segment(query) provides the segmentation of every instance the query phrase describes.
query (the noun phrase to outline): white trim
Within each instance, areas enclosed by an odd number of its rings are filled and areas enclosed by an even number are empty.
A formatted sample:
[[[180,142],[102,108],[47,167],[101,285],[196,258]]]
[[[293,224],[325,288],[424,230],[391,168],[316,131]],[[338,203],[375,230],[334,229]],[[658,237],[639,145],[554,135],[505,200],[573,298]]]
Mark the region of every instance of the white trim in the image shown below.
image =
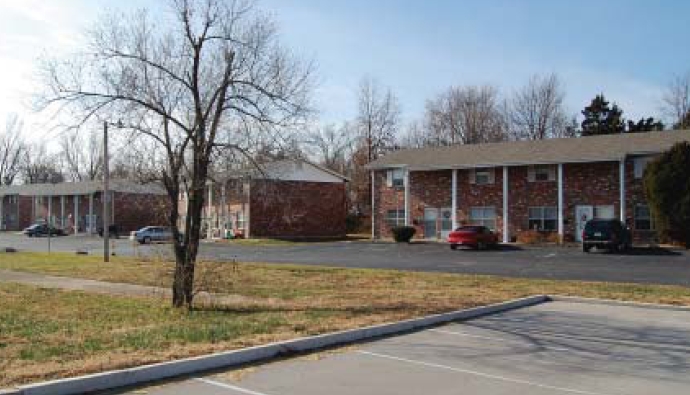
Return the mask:
[[[454,230],[458,227],[457,214],[457,182],[458,170],[453,168],[452,173],[451,190],[452,216],[451,214],[452,222],[452,229]]]
[[[626,162],[624,157],[619,163],[619,177],[620,181],[619,186],[620,213],[620,221],[624,223],[626,222],[626,187],[625,166]]]
[[[558,228],[559,242],[563,244],[564,234],[564,199],[563,194],[564,190],[563,183],[563,164],[559,162],[558,167],[558,177],[557,175],[558,183]]]
[[[405,226],[411,226],[410,215],[410,172],[407,168],[404,175],[404,198],[405,220]]]
[[[504,165],[503,170],[503,211],[502,215],[503,227],[503,243],[507,243],[510,241],[509,234],[509,192],[508,167]]]

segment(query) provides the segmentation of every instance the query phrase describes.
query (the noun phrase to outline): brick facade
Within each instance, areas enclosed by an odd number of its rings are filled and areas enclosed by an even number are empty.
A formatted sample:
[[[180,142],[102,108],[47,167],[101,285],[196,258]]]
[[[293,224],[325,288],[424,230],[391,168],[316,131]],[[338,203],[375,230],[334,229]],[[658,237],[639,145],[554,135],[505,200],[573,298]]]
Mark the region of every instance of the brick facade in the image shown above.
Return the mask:
[[[563,211],[564,241],[574,241],[577,225],[576,206],[612,206],[614,219],[620,217],[620,185],[619,162],[611,162],[575,163],[563,164],[563,190],[564,206]],[[508,171],[508,229],[512,240],[519,233],[530,229],[529,207],[558,208],[558,186],[557,175],[541,182],[529,178],[529,166],[509,166]],[[438,225],[435,234],[426,234],[423,220],[425,208],[452,208],[452,170],[411,171],[409,177],[409,198],[410,223],[417,228],[417,238],[438,238]],[[495,231],[503,233],[503,167],[494,167],[492,181],[484,186],[469,182],[474,170],[462,169],[457,170],[457,225],[469,224],[471,207],[489,207],[495,210]],[[386,220],[386,213],[390,210],[401,210],[405,208],[405,192],[403,187],[391,187],[387,185],[386,171],[375,171],[375,237],[390,237],[390,227]],[[649,241],[654,236],[654,232],[634,229],[635,205],[646,205],[641,179],[634,178],[634,158],[628,158],[625,163],[626,219],[637,242]],[[550,165],[553,176],[557,174],[557,165]]]
[[[77,195],[53,196],[51,200],[48,196],[7,195],[2,197],[3,209],[4,230],[13,231],[21,230],[36,222],[45,221],[50,213],[56,226],[60,227],[70,232],[87,232],[90,200],[89,195]],[[129,232],[150,225],[167,225],[167,216],[169,205],[168,196],[160,195],[114,192],[114,203],[111,212],[112,223],[118,225],[123,232]],[[93,198],[93,215],[95,216],[94,229],[102,225],[102,215],[103,205],[100,193],[94,193]],[[78,204],[75,211],[75,200]]]

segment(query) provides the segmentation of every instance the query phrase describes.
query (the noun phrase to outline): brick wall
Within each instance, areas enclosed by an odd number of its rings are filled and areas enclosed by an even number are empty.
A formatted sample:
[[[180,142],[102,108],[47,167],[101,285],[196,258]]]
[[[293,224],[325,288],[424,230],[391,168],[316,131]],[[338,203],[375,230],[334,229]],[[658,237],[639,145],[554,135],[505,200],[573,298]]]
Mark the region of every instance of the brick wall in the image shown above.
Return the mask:
[[[564,192],[564,237],[566,241],[574,241],[576,228],[575,210],[578,205],[598,206],[605,205],[613,207],[614,217],[618,218],[620,211],[619,162],[600,162],[598,163],[567,164],[563,165]],[[530,182],[528,178],[528,166],[509,167],[509,231],[513,238],[518,233],[529,229],[529,207],[558,207],[558,187],[557,180]],[[451,170],[438,171],[416,171],[410,173],[410,211],[412,223],[417,229],[417,237],[425,237],[422,220],[425,208],[451,208]],[[498,167],[494,169],[494,183],[487,185],[470,184],[471,170],[458,170],[457,218],[459,225],[469,223],[470,208],[475,207],[494,207],[496,214],[496,232],[503,233],[503,169]],[[385,221],[387,210],[404,209],[404,189],[386,186],[386,171],[377,171],[375,175],[376,237],[391,237],[389,227]],[[629,158],[626,162],[626,215],[629,225],[634,229],[634,206],[646,203],[641,179],[634,179],[634,162]],[[648,241],[654,236],[654,232],[633,230],[637,242]]]
[[[314,237],[341,237],[346,235],[345,222],[347,213],[345,183],[294,182],[290,181],[253,181],[251,186],[250,209],[250,237],[282,237],[291,238]]]

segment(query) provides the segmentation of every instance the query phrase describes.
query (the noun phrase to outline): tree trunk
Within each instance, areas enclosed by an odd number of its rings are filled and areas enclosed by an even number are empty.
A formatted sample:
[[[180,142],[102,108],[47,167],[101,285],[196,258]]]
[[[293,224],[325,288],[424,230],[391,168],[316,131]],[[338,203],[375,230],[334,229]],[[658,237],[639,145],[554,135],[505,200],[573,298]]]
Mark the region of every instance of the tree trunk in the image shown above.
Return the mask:
[[[183,235],[175,235],[175,247],[176,265],[173,282],[173,306],[177,308],[184,307],[191,308],[193,303],[194,293],[195,266],[198,254],[200,233],[201,233],[202,215],[205,195],[206,175],[205,171],[199,171],[193,181],[189,193],[189,198],[187,202],[187,215],[185,221],[185,231]]]

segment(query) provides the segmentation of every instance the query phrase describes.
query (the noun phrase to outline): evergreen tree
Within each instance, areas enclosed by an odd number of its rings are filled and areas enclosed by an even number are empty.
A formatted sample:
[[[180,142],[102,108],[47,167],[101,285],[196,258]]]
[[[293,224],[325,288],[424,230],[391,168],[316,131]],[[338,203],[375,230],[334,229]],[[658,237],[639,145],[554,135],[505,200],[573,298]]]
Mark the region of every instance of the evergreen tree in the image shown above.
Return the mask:
[[[652,162],[647,167],[644,174],[644,184],[645,194],[650,206],[657,230],[662,238],[683,242],[686,248],[690,248],[690,143],[684,142],[675,145],[668,151]]]
[[[582,129],[581,136],[589,136],[621,133],[625,133],[625,124],[622,116],[623,112],[615,103],[610,107],[603,94],[595,96],[590,105],[586,107],[582,112],[585,118],[581,125]]]
[[[640,119],[637,123],[631,120],[627,121],[627,132],[630,133],[648,132],[653,131],[660,131],[664,130],[664,124],[660,121],[656,120],[652,117]]]

